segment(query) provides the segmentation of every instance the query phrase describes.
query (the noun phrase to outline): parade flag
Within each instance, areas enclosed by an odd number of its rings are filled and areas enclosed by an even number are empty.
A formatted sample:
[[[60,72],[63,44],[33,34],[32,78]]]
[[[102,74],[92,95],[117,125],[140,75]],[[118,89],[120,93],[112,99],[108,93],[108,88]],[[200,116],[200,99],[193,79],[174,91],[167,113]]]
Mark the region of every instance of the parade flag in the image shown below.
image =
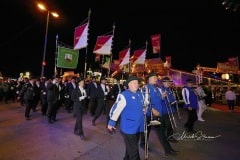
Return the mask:
[[[133,62],[133,64],[144,64],[145,63],[146,53],[146,49],[141,49],[134,51]]]
[[[238,66],[238,57],[228,57],[228,64],[235,66]]]
[[[76,69],[78,64],[78,57],[79,55],[78,50],[77,50],[61,47],[59,45],[58,50],[57,63],[57,67],[63,68]]]
[[[172,59],[171,56],[165,56],[165,60],[166,60],[164,64],[164,67],[167,68],[171,68],[172,63],[171,60]]]
[[[105,56],[105,63],[101,66],[106,69],[110,69],[110,56]]]
[[[93,52],[94,53],[101,55],[111,55],[112,45],[112,40],[113,36],[111,35],[107,35],[109,36],[98,36],[97,39]]]
[[[119,56],[120,65],[119,63],[120,67],[121,66],[129,63],[130,55],[130,48],[126,48],[128,49],[125,49],[121,51],[120,50]]]
[[[87,47],[88,43],[87,44],[88,38],[88,27],[89,29],[88,25],[89,27],[88,23],[86,23],[82,25],[75,28],[74,37],[74,50],[81,49]]]
[[[154,34],[156,35],[152,35],[151,38],[152,45],[153,51],[154,54],[159,53],[160,53],[160,42],[161,38],[160,34]]]

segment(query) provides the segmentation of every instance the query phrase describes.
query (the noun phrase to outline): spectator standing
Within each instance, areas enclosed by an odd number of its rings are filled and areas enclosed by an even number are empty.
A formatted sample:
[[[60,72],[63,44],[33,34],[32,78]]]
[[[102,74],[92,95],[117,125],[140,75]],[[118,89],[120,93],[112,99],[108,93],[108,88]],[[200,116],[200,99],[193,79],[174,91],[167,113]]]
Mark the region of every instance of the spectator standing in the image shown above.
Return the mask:
[[[234,112],[234,110],[236,99],[236,94],[233,90],[233,88],[229,87],[227,93],[226,91],[225,96],[227,103],[227,104],[229,108],[229,112]]]

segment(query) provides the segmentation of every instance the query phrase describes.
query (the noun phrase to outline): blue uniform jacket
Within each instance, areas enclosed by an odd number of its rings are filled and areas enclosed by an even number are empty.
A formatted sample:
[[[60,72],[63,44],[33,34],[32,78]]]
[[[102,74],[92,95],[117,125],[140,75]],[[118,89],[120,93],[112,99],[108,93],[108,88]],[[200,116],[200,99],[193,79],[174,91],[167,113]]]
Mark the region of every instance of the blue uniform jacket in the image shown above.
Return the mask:
[[[143,102],[143,97],[142,92],[138,91],[134,93],[128,90],[126,90],[119,94],[118,97],[112,107],[109,114],[110,118],[108,125],[113,126],[115,127],[118,119],[121,115],[120,122],[120,129],[123,133],[128,134],[134,134],[145,131],[144,130],[144,121]]]

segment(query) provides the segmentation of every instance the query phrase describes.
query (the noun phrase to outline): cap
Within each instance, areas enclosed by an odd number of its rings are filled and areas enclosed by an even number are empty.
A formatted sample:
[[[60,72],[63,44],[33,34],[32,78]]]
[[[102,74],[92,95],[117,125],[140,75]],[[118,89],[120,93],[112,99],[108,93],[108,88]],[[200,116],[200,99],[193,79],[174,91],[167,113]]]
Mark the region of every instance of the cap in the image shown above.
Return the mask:
[[[140,79],[138,77],[134,76],[129,76],[127,80],[126,81],[126,85],[128,85],[128,83],[134,80],[138,80],[139,83],[140,81]]]
[[[186,79],[186,83],[193,83],[193,80],[191,79]]]
[[[150,73],[149,73],[147,77],[148,79],[153,76],[158,76],[154,73],[152,72]]]
[[[172,82],[172,79],[171,81],[169,77],[164,77],[160,80],[163,82]]]

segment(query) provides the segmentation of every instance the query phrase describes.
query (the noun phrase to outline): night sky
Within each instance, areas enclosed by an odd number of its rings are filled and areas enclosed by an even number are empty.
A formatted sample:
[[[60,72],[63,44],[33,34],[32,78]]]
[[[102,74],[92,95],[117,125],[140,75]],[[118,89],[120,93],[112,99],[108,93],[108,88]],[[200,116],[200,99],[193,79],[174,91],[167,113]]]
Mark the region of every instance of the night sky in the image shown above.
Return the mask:
[[[154,58],[152,51],[150,37],[153,34],[161,34],[161,52],[159,56],[164,60],[165,56],[172,56],[172,68],[190,71],[198,64],[207,67],[216,67],[217,62],[226,62],[228,57],[240,55],[240,10],[235,12],[230,9],[226,10],[221,1],[217,0],[185,1],[174,0],[168,1],[145,1],[141,2],[137,1],[112,1],[108,0],[96,1],[83,1],[49,0],[41,2],[47,2],[48,9],[57,11],[60,15],[59,19],[50,18],[49,22],[48,37],[46,56],[45,76],[49,77],[53,75],[54,67],[54,59],[56,48],[56,36],[58,33],[59,39],[66,47],[73,47],[73,42],[74,28],[81,24],[87,18],[89,9],[91,8],[90,24],[89,29],[89,38],[87,50],[88,56],[88,63],[93,69],[98,65],[94,63],[94,56],[92,52],[96,41],[97,36],[103,35],[111,31],[114,23],[116,27],[115,30],[113,46],[113,59],[118,59],[119,51],[127,46],[130,38],[131,40],[131,55],[136,50],[145,46],[146,41],[148,41],[148,47],[147,58]],[[44,40],[47,14],[38,9],[34,0],[9,0],[1,2],[0,10],[1,22],[1,31],[0,48],[1,52],[0,65],[0,70],[4,76],[18,77],[20,72],[30,71],[35,76],[40,76],[44,44]],[[80,49],[79,63],[76,72],[83,72],[86,49]]]

